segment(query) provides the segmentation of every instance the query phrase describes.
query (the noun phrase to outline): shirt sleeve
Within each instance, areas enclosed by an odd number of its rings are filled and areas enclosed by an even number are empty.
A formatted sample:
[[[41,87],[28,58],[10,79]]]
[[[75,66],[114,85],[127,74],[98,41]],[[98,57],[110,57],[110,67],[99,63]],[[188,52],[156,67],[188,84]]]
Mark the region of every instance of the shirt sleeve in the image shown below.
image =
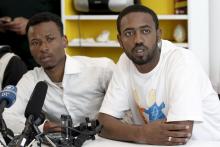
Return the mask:
[[[16,85],[20,79],[23,75],[23,74],[27,72],[27,68],[23,61],[19,58],[19,57],[15,56],[14,57],[13,56],[6,67],[4,74],[2,86],[3,88],[8,85]]]
[[[102,88],[106,92],[111,79],[115,68],[116,68],[116,66],[114,62],[112,60],[108,59],[109,60],[105,60],[107,61],[102,73],[103,74],[99,76],[102,77],[100,81],[100,84]]]
[[[128,100],[129,96],[128,82],[127,77],[126,75],[128,71],[126,69],[126,62],[124,58],[120,58],[118,63],[114,71],[113,76],[110,82],[108,89],[101,107],[100,112],[103,113],[110,115],[117,118],[121,118],[124,116],[124,112],[128,110],[129,110],[129,104]]]
[[[167,121],[182,121],[186,120],[199,121],[199,122],[203,120],[202,113],[202,100],[204,96],[204,90],[202,87],[208,79],[199,63],[195,60],[195,57],[191,54],[176,54],[175,61],[173,59],[173,63],[170,67],[170,69],[168,73],[167,83],[166,88],[170,88],[168,90],[168,102],[169,106],[167,118]]]

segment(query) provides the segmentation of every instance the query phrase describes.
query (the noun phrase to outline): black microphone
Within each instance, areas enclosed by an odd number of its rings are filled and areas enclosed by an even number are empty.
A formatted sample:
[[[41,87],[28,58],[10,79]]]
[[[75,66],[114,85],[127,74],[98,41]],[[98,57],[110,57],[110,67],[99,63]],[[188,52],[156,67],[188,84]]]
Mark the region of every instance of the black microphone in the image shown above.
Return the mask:
[[[35,135],[34,128],[33,126],[36,126],[35,121],[41,117],[41,113],[44,102],[46,95],[48,87],[47,83],[42,81],[41,81],[37,83],[35,87],[28,103],[26,107],[25,114],[26,119],[25,126],[24,130],[23,130],[21,135],[20,136],[16,145],[16,146],[23,147],[27,145],[34,139]]]
[[[30,98],[25,110],[25,117],[27,118],[31,115],[33,115],[35,121],[39,116],[40,116],[44,102],[47,92],[48,86],[46,82],[42,81],[41,81],[37,83]]]

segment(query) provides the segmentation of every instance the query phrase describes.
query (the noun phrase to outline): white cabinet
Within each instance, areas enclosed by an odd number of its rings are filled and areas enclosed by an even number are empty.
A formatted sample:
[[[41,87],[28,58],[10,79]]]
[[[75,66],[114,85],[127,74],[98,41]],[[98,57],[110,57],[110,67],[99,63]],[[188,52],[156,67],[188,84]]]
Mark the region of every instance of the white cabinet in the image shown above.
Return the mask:
[[[95,21],[93,20],[100,21],[112,20],[116,21],[117,17],[117,15],[67,15],[69,16],[64,15],[62,18],[64,22],[68,20],[69,21],[79,21],[88,20]],[[82,42],[74,40],[71,39],[69,45],[71,47],[120,47],[118,42],[116,40],[107,42],[106,43],[100,42]],[[188,21],[188,16],[186,15],[158,15],[158,19],[161,21],[168,20],[166,21],[184,20]],[[173,42],[177,45],[180,46],[187,48],[188,48],[188,44],[187,42],[181,43],[177,43]]]
[[[62,14],[62,20],[64,24],[64,31],[69,39],[69,48],[70,52],[76,48],[84,48],[82,49],[89,48],[95,49],[97,48],[101,48],[105,51],[105,48],[119,48],[119,44],[117,43],[117,39],[116,34],[117,36],[116,28],[116,24],[115,20],[117,19],[117,15],[78,15],[73,9],[72,0],[61,0]],[[171,22],[175,24],[175,25],[180,22],[184,24],[187,32],[187,38],[186,42],[181,43],[177,43],[177,45],[188,48],[193,51],[198,58],[206,72],[209,73],[209,13],[209,4],[208,0],[188,0],[188,15],[158,15],[159,21],[160,19],[160,24]],[[96,30],[105,28],[104,25],[112,26],[115,25],[110,31],[114,32],[110,39],[111,41],[107,43],[101,43],[90,41],[92,42],[83,43],[78,41],[72,41],[73,39],[87,37],[87,33],[91,31],[95,36],[89,35],[88,36],[95,38],[98,34]],[[173,28],[162,28],[162,31],[169,31],[170,34],[172,34]],[[100,22],[104,22],[101,25]],[[83,25],[80,24],[82,21]],[[94,55],[96,52],[94,50]],[[93,25],[93,27],[90,26]]]

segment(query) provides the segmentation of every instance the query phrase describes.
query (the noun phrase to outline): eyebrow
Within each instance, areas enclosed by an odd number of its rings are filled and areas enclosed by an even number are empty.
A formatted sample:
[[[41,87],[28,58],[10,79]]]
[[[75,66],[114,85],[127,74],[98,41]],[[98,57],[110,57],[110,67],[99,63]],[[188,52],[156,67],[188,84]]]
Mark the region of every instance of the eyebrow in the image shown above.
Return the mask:
[[[35,41],[39,41],[39,39],[35,38],[34,38],[30,40],[30,42]]]
[[[54,36],[54,34],[50,33],[49,33],[45,35],[47,37]]]
[[[142,26],[138,27],[142,29],[145,28],[152,28],[148,25],[144,25]],[[122,31],[124,32],[130,30],[134,30],[134,28],[126,28],[126,29]]]
[[[54,34],[53,33],[49,33],[45,35],[42,37],[47,37],[54,36]],[[37,40],[41,37],[36,37],[31,40]]]

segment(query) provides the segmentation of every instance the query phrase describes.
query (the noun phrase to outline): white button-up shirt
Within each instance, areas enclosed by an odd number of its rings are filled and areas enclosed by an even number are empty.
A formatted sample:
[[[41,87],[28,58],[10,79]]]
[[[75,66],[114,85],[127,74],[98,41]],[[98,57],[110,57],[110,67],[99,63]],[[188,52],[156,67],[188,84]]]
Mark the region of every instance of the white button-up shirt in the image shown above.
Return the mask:
[[[26,73],[22,78],[17,85],[17,98],[15,104],[4,112],[4,118],[8,127],[9,128],[16,132],[20,132],[24,127],[24,123],[26,119],[24,116],[26,106],[36,84],[40,81],[46,81],[48,84],[48,88],[46,97],[42,108],[45,114],[47,119],[55,122],[59,122],[61,114],[66,114],[71,115],[74,125],[84,121],[85,117],[95,118],[98,111],[101,105],[104,96],[108,86],[108,84],[112,76],[113,68],[114,70],[115,65],[112,60],[105,58],[93,58],[78,56],[71,57],[67,56],[66,60],[64,73],[63,80],[60,87],[57,83],[52,82],[45,72],[43,68],[38,67],[33,70]]]

